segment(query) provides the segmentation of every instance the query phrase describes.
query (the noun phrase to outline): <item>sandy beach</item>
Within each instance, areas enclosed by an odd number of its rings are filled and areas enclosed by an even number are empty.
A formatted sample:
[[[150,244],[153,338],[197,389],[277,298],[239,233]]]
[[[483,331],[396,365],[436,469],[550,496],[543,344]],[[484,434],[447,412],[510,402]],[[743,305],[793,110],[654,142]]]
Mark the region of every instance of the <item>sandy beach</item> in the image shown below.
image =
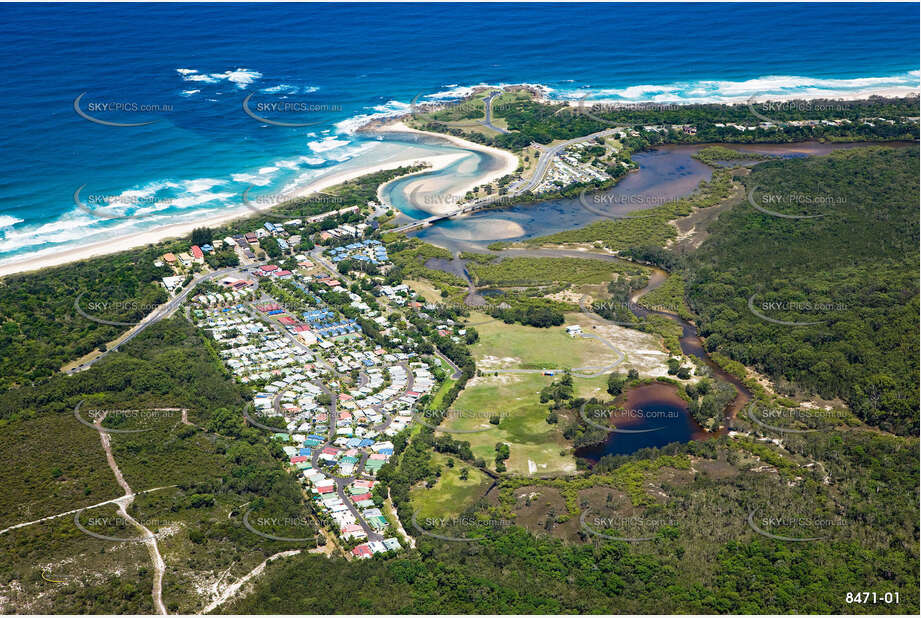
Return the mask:
[[[192,221],[167,225],[77,247],[67,248],[25,258],[21,260],[0,264],[0,276],[35,270],[128,250],[187,235],[195,228],[206,226],[214,227],[236,219],[254,215],[252,210],[242,205],[240,207],[226,210],[220,214]],[[292,197],[309,195],[367,174],[424,163],[429,166],[426,171],[437,171],[449,166],[466,155],[460,152],[426,157],[412,157],[395,159],[375,164],[333,171],[292,192]],[[514,171],[518,166],[518,158],[509,152],[467,141],[460,138],[415,130],[399,121],[375,129],[380,132],[401,132],[425,134],[446,140],[463,149],[487,153],[502,162],[500,167],[461,186],[452,191],[452,198],[459,199],[469,190],[475,186],[493,181]]]
[[[654,109],[656,105],[672,105],[677,106],[699,104],[709,104],[732,105],[766,102],[834,100],[846,101],[865,100],[875,96],[887,98],[899,98],[919,95],[919,87],[900,86],[885,88],[872,88],[845,92],[816,89],[812,92],[799,92],[791,94],[759,94],[748,97],[737,96],[720,98],[704,97],[698,100],[685,98],[677,99],[664,95],[649,99],[641,100],[606,99],[602,98],[557,100],[556,103],[566,103],[571,106],[577,107],[603,104],[608,106],[628,108],[647,107]]]
[[[462,184],[443,194],[443,198],[439,203],[422,205],[416,205],[421,209],[425,210],[433,214],[441,214],[453,210],[463,199],[467,192],[477,186],[487,184],[514,172],[519,167],[519,160],[517,156],[508,151],[475,143],[455,136],[422,131],[409,127],[401,120],[397,120],[375,127],[374,131],[378,133],[396,132],[417,134],[431,136],[448,141],[461,148],[480,152],[490,155],[501,163],[498,168],[467,183]],[[438,192],[440,188],[421,178],[417,183],[410,184],[409,192],[416,191],[427,191]],[[380,189],[377,197],[382,198]]]
[[[187,222],[166,225],[77,247],[52,250],[13,261],[0,264],[0,277],[21,272],[26,272],[128,250],[169,239],[186,236],[197,227],[218,225],[253,214],[252,210],[242,205],[238,208],[227,209],[220,214]],[[444,192],[444,203],[427,205],[425,209],[435,214],[452,210],[468,191],[476,186],[494,181],[515,171],[519,164],[518,158],[511,152],[465,140],[455,136],[433,133],[410,128],[398,117],[388,121],[372,121],[368,130],[378,133],[396,132],[422,134],[448,141],[462,149],[483,152],[501,162],[498,168]],[[465,156],[464,152],[424,157],[411,157],[396,159],[370,165],[333,171],[294,191],[291,196],[305,196],[370,173],[423,163],[430,166],[427,171],[443,169]],[[918,87],[892,87],[870,89],[845,93],[830,91],[784,95],[766,95],[744,100],[722,101],[727,104],[749,102],[828,99],[849,100],[865,99],[871,96],[895,97],[918,96]],[[622,105],[626,107],[644,104],[662,104],[667,102],[656,100],[627,102],[623,101],[592,100],[591,104]],[[437,187],[428,187],[426,179],[420,179],[419,184],[412,189],[439,191]],[[579,100],[569,100],[569,105],[580,106],[587,103]],[[676,104],[689,104],[695,102],[686,100]]]
[[[205,226],[217,226],[239,218],[252,216],[254,211],[242,205],[217,215],[193,221],[167,225],[78,247],[69,248],[24,258],[23,260],[0,264],[0,276],[32,271],[86,259],[120,252],[174,238],[180,238],[190,234],[193,229]],[[463,157],[463,153],[403,158],[366,166],[334,171],[319,178],[292,193],[292,197],[309,195],[367,174],[423,163],[428,164],[430,170],[443,169]]]

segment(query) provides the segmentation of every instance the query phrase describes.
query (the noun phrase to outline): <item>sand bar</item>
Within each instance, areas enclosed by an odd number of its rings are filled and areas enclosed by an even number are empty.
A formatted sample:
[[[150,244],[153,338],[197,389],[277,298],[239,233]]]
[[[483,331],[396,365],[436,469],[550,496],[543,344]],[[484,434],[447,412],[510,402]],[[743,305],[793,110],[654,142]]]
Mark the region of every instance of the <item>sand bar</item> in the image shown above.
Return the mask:
[[[519,165],[519,158],[510,151],[475,143],[455,136],[418,130],[409,127],[400,119],[374,127],[374,132],[385,134],[389,132],[411,133],[433,137],[447,141],[465,150],[475,151],[486,154],[499,162],[499,166],[495,169],[466,183],[444,192],[444,199],[435,204],[415,204],[416,207],[432,214],[443,214],[455,209],[463,199],[467,192],[475,187],[493,182],[498,179],[515,172]],[[407,185],[407,193],[418,190],[438,192],[437,188],[426,179],[420,178],[418,182]],[[377,195],[382,198],[380,190]]]
[[[99,256],[116,253],[174,238],[180,238],[190,234],[193,229],[205,226],[215,227],[233,220],[253,216],[253,210],[242,205],[223,210],[218,214],[180,223],[171,224],[114,237],[81,246],[70,247],[0,264],[0,276],[41,269]],[[333,171],[292,192],[292,196],[305,196],[371,173],[424,163],[436,170],[446,167],[465,155],[461,153],[449,153],[441,155],[405,158],[382,162],[373,165]]]

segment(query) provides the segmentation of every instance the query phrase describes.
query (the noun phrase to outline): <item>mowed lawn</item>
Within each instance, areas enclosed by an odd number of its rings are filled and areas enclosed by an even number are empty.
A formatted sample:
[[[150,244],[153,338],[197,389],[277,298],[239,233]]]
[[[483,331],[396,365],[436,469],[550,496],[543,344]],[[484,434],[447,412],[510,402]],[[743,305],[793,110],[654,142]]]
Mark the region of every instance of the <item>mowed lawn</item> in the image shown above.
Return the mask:
[[[491,481],[484,473],[475,467],[453,456],[455,464],[453,468],[447,466],[448,455],[433,452],[432,460],[434,464],[441,466],[441,475],[434,488],[414,487],[411,491],[411,503],[419,518],[436,517],[453,517],[459,515],[485,492]],[[465,467],[468,471],[468,480],[460,480],[460,473]]]
[[[486,429],[475,433],[448,433],[455,439],[470,442],[474,455],[483,458],[490,469],[495,469],[495,444],[501,441],[510,444],[510,457],[506,462],[507,471],[522,476],[575,471],[575,461],[570,452],[570,446],[562,437],[560,424],[547,424],[548,405],[539,402],[539,391],[554,379],[540,374],[501,374],[478,377],[471,380],[451,408],[462,411],[476,411],[476,415],[455,414],[445,419],[440,426],[446,430]],[[489,416],[494,414],[500,416],[500,423],[494,426],[488,422]]]
[[[488,321],[491,316],[473,312],[468,323],[487,322],[475,326],[480,340],[470,348],[479,369],[485,372],[496,369],[570,369],[582,367],[605,366],[617,360],[617,354],[597,340],[566,335],[565,327],[570,321],[560,326],[541,328],[516,324],[506,324],[499,320]]]
[[[540,403],[540,390],[562,375],[546,376],[539,373],[501,373],[502,369],[568,369],[611,364],[617,358],[614,352],[596,340],[568,336],[564,326],[541,328],[506,323],[481,313],[473,312],[468,321],[479,332],[479,341],[470,348],[483,375],[471,380],[452,406],[455,410],[476,412],[476,414],[457,414],[445,419],[441,426],[448,430],[485,430],[473,433],[451,433],[453,438],[470,442],[474,455],[483,458],[491,469],[495,469],[495,444],[502,441],[510,445],[510,458],[505,462],[509,472],[525,476],[575,472],[575,461],[571,453],[571,445],[563,438],[561,425],[546,423],[549,405]],[[595,379],[574,378],[575,394],[582,397],[606,397],[606,374]],[[499,425],[491,425],[488,420],[493,414],[500,417]],[[500,370],[497,376],[491,370]]]

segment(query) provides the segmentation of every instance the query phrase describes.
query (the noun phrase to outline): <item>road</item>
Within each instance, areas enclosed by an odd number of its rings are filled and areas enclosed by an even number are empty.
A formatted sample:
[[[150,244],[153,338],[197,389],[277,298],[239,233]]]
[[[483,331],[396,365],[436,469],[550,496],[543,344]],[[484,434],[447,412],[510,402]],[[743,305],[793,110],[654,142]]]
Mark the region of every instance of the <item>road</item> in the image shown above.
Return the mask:
[[[245,584],[262,573],[268,563],[277,559],[296,555],[300,554],[302,550],[289,550],[280,552],[268,557],[251,571],[226,588],[218,597],[201,610],[198,614],[208,614],[221,605],[230,599],[234,597]]]
[[[507,134],[511,132],[508,130],[497,126],[492,123],[492,108],[491,110],[492,101],[495,97],[503,93],[500,91],[492,91],[488,97],[484,99],[486,113],[486,117],[482,124],[491,129],[500,133]]]
[[[102,423],[107,413],[103,413],[94,423],[99,433],[102,445],[105,452],[108,464],[114,475],[118,484],[122,487],[125,494],[114,502],[123,518],[143,533],[144,542],[148,549],[154,571],[153,575],[152,596],[154,607],[158,614],[164,615],[168,613],[162,598],[162,585],[165,568],[165,563],[158,548],[157,537],[144,525],[129,514],[127,510],[134,501],[136,495],[125,480],[114,458],[111,448],[111,437],[109,433],[102,430]]]
[[[327,260],[323,255],[324,247],[320,246],[316,246],[310,253],[310,257],[330,273],[335,278],[339,278],[343,276],[335,267],[332,263]]]
[[[531,144],[541,151],[535,170],[530,179],[522,186],[518,186],[521,181],[509,186],[516,187],[504,196],[491,196],[461,207],[453,211],[419,220],[388,230],[390,232],[401,233],[425,227],[443,219],[449,219],[463,214],[467,214],[490,206],[500,201],[516,197],[537,187],[542,181],[553,159],[561,152],[571,145],[609,135],[624,129],[616,127],[566,141],[551,147],[547,147],[539,144]]]
[[[374,531],[366,522],[345,491],[349,484],[361,475],[369,455],[368,453],[364,453],[355,468],[355,472],[349,476],[332,476],[336,484],[336,492],[342,502],[349,510],[366,535],[368,541],[382,541],[384,536]],[[322,446],[313,450],[311,460],[313,468],[319,470],[323,469],[319,464],[319,456],[324,448],[331,446],[336,438],[336,421],[338,417],[336,406],[338,398],[336,394],[321,383],[313,383],[330,396],[331,400],[329,415],[329,424],[327,442]],[[407,377],[407,384],[403,391],[386,401],[370,407],[385,417],[385,421],[372,428],[379,432],[386,429],[392,421],[392,416],[384,412],[383,408],[385,404],[404,396],[407,391],[412,390],[414,379],[411,369],[405,361],[397,364],[403,367]]]
[[[372,529],[363,518],[354,504],[345,493],[346,487],[355,480],[359,472],[347,477],[335,476],[331,475],[335,482],[337,495],[350,512],[367,536],[367,541],[380,541],[384,538]],[[325,470],[319,464],[319,457],[323,449],[334,444],[336,437],[336,423],[338,419],[338,414],[336,409],[338,398],[337,394],[330,390],[323,383],[313,383],[331,397],[331,401],[329,409],[327,442],[319,448],[313,449],[311,461],[314,470]]]
[[[454,371],[450,377],[454,380],[456,380],[460,378],[462,374],[461,368],[454,363],[451,359],[446,356],[435,347],[435,355],[440,359],[446,362]]]
[[[252,308],[251,303],[244,303],[244,308],[253,318],[266,324],[287,339],[302,353],[310,354],[316,359],[316,363],[322,366],[330,372],[334,376],[338,374],[333,366],[329,364],[323,356],[313,351],[286,328],[276,321],[268,317],[263,315],[257,310]],[[271,302],[271,298],[266,298],[255,302]]]
[[[147,328],[173,313],[181,304],[198,283],[216,278],[234,272],[237,268],[226,268],[196,277],[180,294],[155,309],[140,322],[131,328],[127,337],[98,356],[65,372],[69,375],[85,370],[141,333]]]
[[[579,143],[592,140],[598,137],[603,137],[624,130],[621,128],[611,128],[585,136],[580,137],[569,140],[548,148],[539,144],[535,144],[541,151],[536,168],[529,181],[522,189],[516,189],[516,195],[532,190],[540,184],[552,160],[561,152],[570,146]]]
[[[126,496],[123,495],[118,497],[98,503],[59,513],[31,521],[13,525],[0,531],[0,536],[10,531],[65,516],[74,514],[80,511],[91,509],[110,504],[114,504],[125,499]],[[134,496],[176,487],[174,484],[170,486],[158,487],[133,493]]]

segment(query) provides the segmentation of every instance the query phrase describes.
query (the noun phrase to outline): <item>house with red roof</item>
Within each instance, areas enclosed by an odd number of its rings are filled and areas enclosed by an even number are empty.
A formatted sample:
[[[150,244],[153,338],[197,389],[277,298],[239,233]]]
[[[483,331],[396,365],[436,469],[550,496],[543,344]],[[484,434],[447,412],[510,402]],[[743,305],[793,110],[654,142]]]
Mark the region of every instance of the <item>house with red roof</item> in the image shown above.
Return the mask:
[[[355,547],[352,551],[354,556],[360,559],[370,558],[372,556],[372,552],[370,548],[367,544],[363,544]]]
[[[197,245],[193,245],[190,250],[192,256],[196,262],[201,263],[203,262],[204,254],[201,248]]]

